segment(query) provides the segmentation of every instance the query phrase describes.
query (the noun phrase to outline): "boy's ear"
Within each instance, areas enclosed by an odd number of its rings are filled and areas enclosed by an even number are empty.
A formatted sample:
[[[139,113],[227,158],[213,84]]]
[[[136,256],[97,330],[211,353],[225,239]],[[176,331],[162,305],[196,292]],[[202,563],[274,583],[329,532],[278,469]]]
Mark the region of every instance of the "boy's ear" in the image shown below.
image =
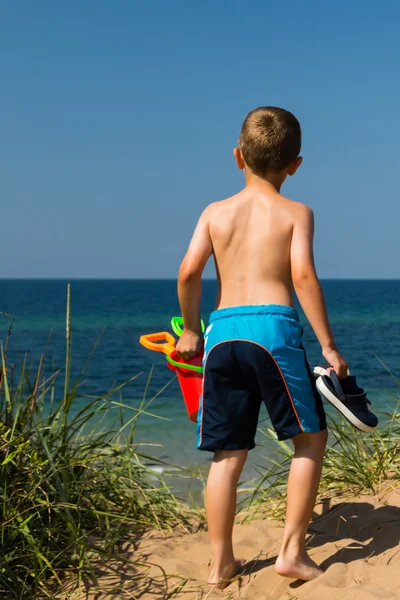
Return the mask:
[[[243,156],[239,148],[235,148],[233,152],[234,156],[236,160],[237,165],[240,170],[243,170],[245,167],[245,162],[243,158]]]
[[[289,176],[293,176],[296,172],[300,166],[302,164],[303,160],[301,156],[299,156],[290,164],[287,170],[287,172]]]

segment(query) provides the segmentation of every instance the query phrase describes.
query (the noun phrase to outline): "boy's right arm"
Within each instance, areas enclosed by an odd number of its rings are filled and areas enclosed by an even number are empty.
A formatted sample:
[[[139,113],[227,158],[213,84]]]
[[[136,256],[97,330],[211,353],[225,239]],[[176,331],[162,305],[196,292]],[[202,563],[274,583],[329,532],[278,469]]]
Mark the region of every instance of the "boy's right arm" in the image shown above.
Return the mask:
[[[346,378],[348,367],[346,362],[337,349],[329,321],[323,293],[315,269],[313,252],[314,220],[312,210],[305,206],[299,206],[293,230],[291,249],[291,260],[292,278],[297,297],[312,328],[321,346],[323,356],[336,372],[339,378]]]

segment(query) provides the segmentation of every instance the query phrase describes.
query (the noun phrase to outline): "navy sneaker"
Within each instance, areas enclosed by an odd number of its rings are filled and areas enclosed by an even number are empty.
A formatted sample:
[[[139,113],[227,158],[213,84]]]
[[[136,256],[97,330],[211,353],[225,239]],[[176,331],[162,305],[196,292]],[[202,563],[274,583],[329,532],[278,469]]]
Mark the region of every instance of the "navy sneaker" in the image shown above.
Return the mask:
[[[344,380],[339,380],[335,371],[329,371],[321,367],[315,367],[314,372],[317,387],[322,396],[327,400],[355,427],[364,432],[370,432],[377,428],[378,422],[378,418],[370,409],[371,403],[367,398],[365,390],[359,387],[354,376],[347,376]]]

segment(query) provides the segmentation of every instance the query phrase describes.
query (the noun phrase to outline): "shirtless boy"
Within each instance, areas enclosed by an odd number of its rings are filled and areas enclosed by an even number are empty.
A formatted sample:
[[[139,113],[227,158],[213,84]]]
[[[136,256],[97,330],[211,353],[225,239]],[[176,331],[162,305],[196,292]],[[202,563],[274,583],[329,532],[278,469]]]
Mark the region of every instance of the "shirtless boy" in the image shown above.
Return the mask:
[[[234,558],[232,539],[238,480],[248,453],[255,445],[254,441],[261,402],[265,403],[279,440],[293,439],[294,455],[289,475],[286,523],[283,541],[275,567],[279,575],[305,580],[315,579],[322,571],[306,553],[305,538],[318,490],[327,435],[323,405],[314,385],[302,343],[302,330],[294,304],[294,291],[321,346],[323,356],[341,379],[347,376],[347,365],[336,346],[328,318],[324,298],[315,270],[313,255],[313,214],[310,208],[281,196],[280,190],[287,176],[293,176],[300,166],[301,130],[298,120],[289,112],[275,107],[261,107],[251,112],[245,120],[234,155],[239,169],[244,170],[246,187],[233,197],[209,205],[201,216],[179,273],[178,291],[185,327],[177,348],[179,355],[187,359],[199,353],[202,342],[200,323],[201,277],[209,256],[214,256],[219,288],[217,303],[205,336],[204,383],[198,421],[198,449],[214,452],[206,489],[206,508],[213,558],[209,582],[223,589],[238,570],[241,563]]]

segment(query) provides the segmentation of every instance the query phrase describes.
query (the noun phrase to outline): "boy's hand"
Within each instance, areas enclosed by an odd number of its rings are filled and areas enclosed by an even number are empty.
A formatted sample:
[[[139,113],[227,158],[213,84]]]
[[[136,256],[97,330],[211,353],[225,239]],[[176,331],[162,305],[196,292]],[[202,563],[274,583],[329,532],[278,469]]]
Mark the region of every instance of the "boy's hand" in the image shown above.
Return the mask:
[[[346,379],[348,372],[348,365],[346,361],[339,352],[336,348],[327,348],[322,350],[322,353],[325,359],[336,373],[339,379]]]
[[[201,350],[202,342],[202,336],[194,332],[184,329],[181,337],[176,347],[177,355],[182,358],[189,359],[199,354]]]

